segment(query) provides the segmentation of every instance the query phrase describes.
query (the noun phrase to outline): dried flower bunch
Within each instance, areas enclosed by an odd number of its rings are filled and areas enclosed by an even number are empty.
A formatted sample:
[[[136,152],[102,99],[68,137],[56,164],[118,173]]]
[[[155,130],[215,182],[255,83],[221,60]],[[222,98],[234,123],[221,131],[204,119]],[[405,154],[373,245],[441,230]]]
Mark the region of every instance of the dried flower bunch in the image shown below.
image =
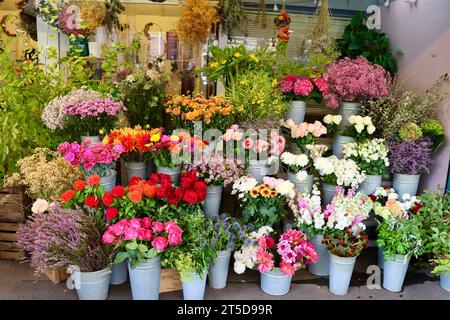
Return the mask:
[[[45,148],[36,148],[33,154],[18,161],[18,165],[20,168],[20,173],[14,173],[6,182],[6,186],[18,185],[22,185],[26,187],[26,191],[29,196],[34,199],[44,199],[50,201],[58,199],[62,193],[70,187],[74,181],[83,177],[82,173],[79,168],[73,166],[55,152]]]

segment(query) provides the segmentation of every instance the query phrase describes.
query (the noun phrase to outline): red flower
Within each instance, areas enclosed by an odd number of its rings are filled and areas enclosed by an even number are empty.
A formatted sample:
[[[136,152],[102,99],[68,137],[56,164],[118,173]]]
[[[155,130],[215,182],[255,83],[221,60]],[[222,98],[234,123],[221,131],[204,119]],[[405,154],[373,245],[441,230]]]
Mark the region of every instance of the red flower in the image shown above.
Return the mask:
[[[187,189],[189,189],[192,185],[194,183],[197,181],[197,177],[194,177],[188,174],[187,174],[183,176],[182,176],[180,180],[180,184],[182,188]]]
[[[163,186],[167,186],[168,185],[170,186],[172,183],[170,176],[166,174],[160,174],[159,176],[160,180],[160,184]]]
[[[393,187],[389,186],[386,185],[382,187],[386,190],[392,189],[391,188]]]
[[[273,238],[269,236],[266,236],[265,241],[266,239],[266,244],[268,249],[272,249],[274,246],[275,242]]]
[[[155,183],[156,184],[160,183],[160,181],[159,174],[155,173],[152,173],[151,175],[150,173],[149,180]]]
[[[68,202],[72,200],[75,195],[75,191],[73,190],[69,190],[65,192],[61,195],[61,201],[66,202]]]
[[[183,197],[183,200],[187,203],[191,205],[195,204],[199,202],[198,199],[197,193],[195,190],[191,189],[187,190],[186,190]]]
[[[93,186],[99,184],[100,182],[100,176],[96,174],[95,174],[88,176],[88,182],[89,186]]]
[[[115,198],[121,198],[123,197],[125,193],[125,189],[121,186],[114,186],[111,191],[111,195]]]
[[[118,209],[114,207],[109,207],[111,208],[107,208],[105,212],[107,221],[110,221],[117,217],[119,215],[119,211]]]
[[[173,189],[172,189],[171,185],[161,185],[160,187],[156,188],[156,196],[160,198],[168,198],[172,192]]]
[[[371,194],[370,193],[369,198],[374,202],[377,200],[377,196],[373,195],[375,194]]]
[[[73,183],[72,188],[76,191],[80,191],[84,190],[87,184],[84,180],[78,180]]]
[[[153,185],[148,184],[144,184],[143,187],[143,192],[146,197],[153,198],[155,196],[156,192],[156,187]]]
[[[183,197],[184,192],[183,191],[181,188],[182,187],[179,187],[169,196],[168,201],[171,204],[178,204],[181,200]]]
[[[413,207],[412,210],[414,214],[418,214],[416,213],[424,206],[418,202],[415,202]]]
[[[102,202],[106,207],[110,207],[113,202],[114,199],[112,194],[108,192],[106,193],[105,193],[103,197]]]
[[[98,207],[100,200],[95,197],[94,195],[89,195],[91,196],[88,196],[85,202],[85,205],[89,207],[96,208]]]
[[[206,191],[206,183],[203,181],[196,181],[193,186],[196,191],[201,192]]]
[[[138,191],[133,191],[128,194],[128,197],[132,202],[136,203],[140,203],[142,200],[142,193]]]
[[[141,178],[136,176],[132,176],[130,179],[130,181],[129,186],[137,184],[140,181],[144,179]]]

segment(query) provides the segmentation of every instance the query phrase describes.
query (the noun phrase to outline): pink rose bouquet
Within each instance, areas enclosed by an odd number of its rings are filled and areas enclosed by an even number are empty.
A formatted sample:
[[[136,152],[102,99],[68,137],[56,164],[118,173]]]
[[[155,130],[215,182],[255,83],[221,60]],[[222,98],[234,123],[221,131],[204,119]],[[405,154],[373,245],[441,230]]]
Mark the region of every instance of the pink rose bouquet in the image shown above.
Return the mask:
[[[281,120],[280,123],[284,131],[288,134],[291,141],[297,145],[299,149],[303,152],[307,152],[307,145],[317,144],[317,138],[327,135],[327,128],[319,121],[315,121],[314,123],[310,123],[304,122],[299,124],[295,124],[291,119],[286,120],[288,121]]]
[[[157,221],[153,221],[148,217],[143,218],[123,219],[114,224],[110,225],[107,229],[102,238],[102,242],[106,244],[113,244],[122,249],[116,256],[115,263],[119,263],[128,258],[133,269],[139,261],[148,260],[153,258],[165,251],[182,243],[182,230],[175,222],[169,221],[165,223]]]
[[[304,100],[302,101],[313,99],[319,102],[322,100],[322,96],[328,94],[328,86],[326,81],[322,78],[310,78],[303,76],[298,76],[288,75],[279,85],[282,90],[282,93],[291,100]]]

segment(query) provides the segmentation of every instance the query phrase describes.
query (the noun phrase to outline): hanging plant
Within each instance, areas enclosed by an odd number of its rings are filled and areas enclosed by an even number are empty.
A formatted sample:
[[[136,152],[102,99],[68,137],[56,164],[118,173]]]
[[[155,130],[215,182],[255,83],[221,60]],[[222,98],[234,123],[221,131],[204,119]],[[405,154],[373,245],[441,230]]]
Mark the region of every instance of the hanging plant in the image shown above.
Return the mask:
[[[278,41],[288,43],[289,41],[290,35],[289,28],[291,21],[291,19],[289,15],[285,10],[286,9],[282,9],[277,17],[274,18],[274,22],[275,28],[277,32],[277,36]]]
[[[222,26],[222,30],[230,36],[233,34],[233,30],[237,29],[244,33],[247,22],[247,19],[243,0],[219,0],[218,7],[218,11],[220,19]]]
[[[184,6],[184,8],[178,24],[178,35],[181,41],[195,47],[205,42],[211,31],[212,24],[219,21],[216,8],[212,6],[208,0],[187,0]]]
[[[317,52],[322,53],[326,55],[331,54],[336,51],[336,43],[332,35],[332,19],[329,7],[328,0],[321,0],[316,10],[315,15],[315,23],[313,28],[311,49]]]

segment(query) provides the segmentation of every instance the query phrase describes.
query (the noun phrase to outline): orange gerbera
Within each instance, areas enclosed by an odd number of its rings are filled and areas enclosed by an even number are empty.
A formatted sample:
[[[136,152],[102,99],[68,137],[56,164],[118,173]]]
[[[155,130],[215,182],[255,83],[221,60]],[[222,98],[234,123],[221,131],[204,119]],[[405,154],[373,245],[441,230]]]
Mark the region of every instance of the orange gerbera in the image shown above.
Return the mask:
[[[257,188],[253,188],[250,192],[251,197],[253,198],[257,198],[259,195],[259,190]]]
[[[271,190],[267,188],[263,188],[260,192],[261,195],[266,198],[269,198],[271,195],[272,190]]]
[[[143,193],[146,197],[153,198],[155,196],[156,192],[156,187],[155,185],[145,184],[143,186]]]
[[[80,191],[84,190],[87,184],[84,180],[78,180],[73,183],[72,188],[76,191]]]
[[[140,191],[136,190],[133,190],[135,191],[131,191],[128,195],[128,197],[132,202],[136,203],[140,203],[142,200],[142,193]]]
[[[61,195],[61,201],[64,202],[68,202],[72,200],[75,195],[75,191],[73,190],[69,190],[65,192]]]

